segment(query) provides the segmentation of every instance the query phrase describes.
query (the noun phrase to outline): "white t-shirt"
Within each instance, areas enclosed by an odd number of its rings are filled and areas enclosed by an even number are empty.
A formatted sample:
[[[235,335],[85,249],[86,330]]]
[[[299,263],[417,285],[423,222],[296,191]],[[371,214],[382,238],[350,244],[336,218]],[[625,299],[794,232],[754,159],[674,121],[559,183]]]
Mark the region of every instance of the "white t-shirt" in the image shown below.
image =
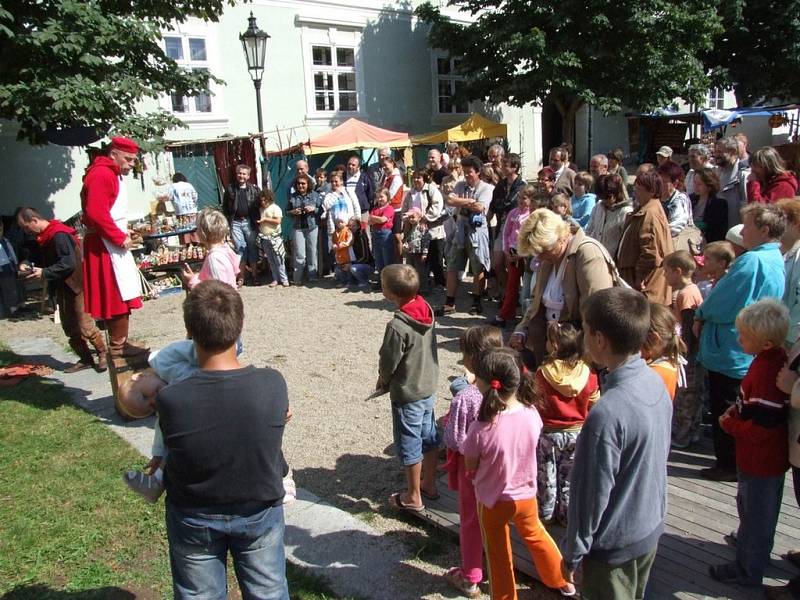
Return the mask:
[[[198,195],[194,187],[189,182],[177,182],[172,184],[170,191],[170,199],[172,202],[177,216],[197,213],[197,203]]]
[[[266,218],[270,218],[274,219],[278,218],[282,218],[282,209],[276,204],[274,203],[269,206],[261,209],[260,216],[261,219]],[[259,225],[260,233],[266,236],[271,236],[277,234],[280,230],[280,225],[275,225],[268,223],[262,223]]]

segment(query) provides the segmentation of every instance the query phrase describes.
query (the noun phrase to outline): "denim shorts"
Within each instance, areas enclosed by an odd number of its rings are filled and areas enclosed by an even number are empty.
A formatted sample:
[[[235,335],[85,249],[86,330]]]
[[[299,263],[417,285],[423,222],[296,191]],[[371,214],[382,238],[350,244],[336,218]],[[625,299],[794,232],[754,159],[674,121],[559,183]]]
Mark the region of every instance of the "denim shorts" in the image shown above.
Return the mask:
[[[393,426],[394,441],[396,454],[404,466],[412,466],[422,461],[423,454],[436,449],[440,446],[440,436],[435,424],[434,405],[436,396],[435,394],[426,398],[405,404],[392,404]]]

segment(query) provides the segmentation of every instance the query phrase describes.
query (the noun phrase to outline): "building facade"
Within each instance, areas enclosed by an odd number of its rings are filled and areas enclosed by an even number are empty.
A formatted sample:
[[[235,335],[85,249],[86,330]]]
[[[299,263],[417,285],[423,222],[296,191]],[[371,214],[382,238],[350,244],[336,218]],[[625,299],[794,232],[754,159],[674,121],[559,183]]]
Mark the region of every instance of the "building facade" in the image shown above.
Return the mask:
[[[206,69],[225,82],[211,85],[211,94],[192,97],[165,96],[142,104],[142,111],[158,107],[178,115],[188,126],[168,133],[167,140],[212,140],[224,135],[243,136],[258,132],[255,95],[238,36],[246,29],[251,11],[260,29],[270,34],[261,94],[267,150],[278,150],[319,135],[353,116],[380,127],[417,134],[444,129],[465,120],[473,109],[507,125],[510,150],[522,153],[525,173],[532,175],[541,163],[541,110],[534,107],[477,107],[458,102],[453,97],[460,84],[453,58],[427,46],[427,26],[412,14],[418,2],[384,4],[376,0],[309,1],[305,0],[256,0],[227,8],[216,24],[193,19],[163,34],[166,54],[188,69]],[[0,145],[8,159],[2,168],[7,189],[1,211],[5,215],[21,204],[33,205],[58,218],[67,218],[79,210],[81,177],[87,165],[85,149],[56,146],[32,147],[15,141],[16,128],[10,123],[0,123]],[[145,215],[156,192],[175,167],[171,157],[150,157],[139,180],[128,179],[132,216]],[[455,12],[452,17],[461,19],[465,16]]]

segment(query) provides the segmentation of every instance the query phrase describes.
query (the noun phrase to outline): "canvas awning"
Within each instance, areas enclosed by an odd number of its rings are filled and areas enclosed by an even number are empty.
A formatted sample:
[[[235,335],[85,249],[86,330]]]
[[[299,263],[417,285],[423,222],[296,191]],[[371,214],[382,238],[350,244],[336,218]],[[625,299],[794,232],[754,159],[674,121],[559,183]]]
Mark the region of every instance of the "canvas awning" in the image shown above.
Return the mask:
[[[411,143],[408,133],[394,131],[377,127],[361,121],[351,118],[332,130],[314,139],[302,144],[302,151],[307,155],[338,152],[351,149],[391,147],[391,148],[408,147]]]
[[[412,136],[411,141],[413,145],[430,145],[451,142],[461,142],[508,136],[506,124],[495,122],[479,114],[473,114],[465,122],[446,130],[433,133]]]

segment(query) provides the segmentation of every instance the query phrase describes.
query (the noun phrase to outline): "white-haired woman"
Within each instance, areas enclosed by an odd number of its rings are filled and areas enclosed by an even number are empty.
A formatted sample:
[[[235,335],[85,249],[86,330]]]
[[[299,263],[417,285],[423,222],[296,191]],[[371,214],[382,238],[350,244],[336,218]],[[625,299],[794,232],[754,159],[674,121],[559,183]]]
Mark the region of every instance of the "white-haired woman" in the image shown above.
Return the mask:
[[[783,198],[791,198],[796,195],[798,184],[797,179],[793,173],[787,169],[785,163],[778,153],[774,148],[767,146],[759,149],[752,156],[750,161],[751,171],[747,181],[747,196],[748,202],[774,203]]]
[[[519,254],[538,257],[539,263],[531,303],[524,316],[512,335],[509,345],[518,350],[525,348],[532,351],[537,365],[543,360],[546,352],[546,328],[549,321],[568,322],[581,326],[581,305],[595,291],[612,287],[615,267],[605,248],[597,241],[585,235],[582,228],[571,234],[569,225],[558,215],[546,208],[534,211],[521,227],[517,246]]]

